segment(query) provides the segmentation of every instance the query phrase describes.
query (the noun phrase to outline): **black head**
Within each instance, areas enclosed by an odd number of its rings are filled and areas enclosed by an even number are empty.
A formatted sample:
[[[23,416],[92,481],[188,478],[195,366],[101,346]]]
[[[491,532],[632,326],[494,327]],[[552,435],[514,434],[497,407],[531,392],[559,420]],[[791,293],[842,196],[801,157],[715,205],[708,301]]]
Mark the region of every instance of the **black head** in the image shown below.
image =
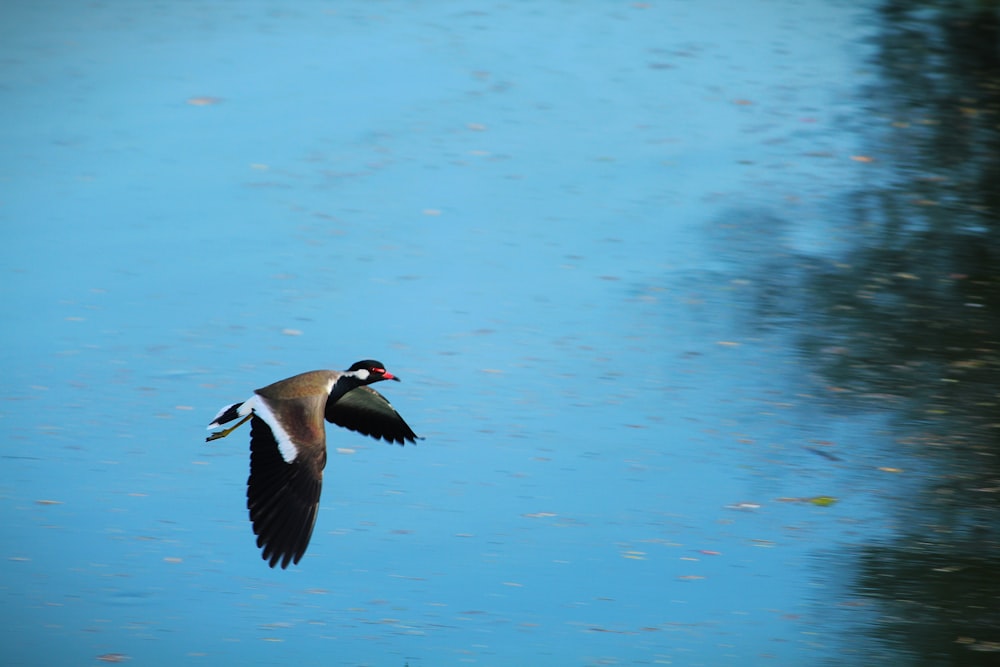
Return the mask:
[[[348,369],[347,373],[352,373],[365,384],[369,384],[384,380],[392,380],[399,381],[399,378],[386,371],[384,366],[381,362],[369,359],[356,362]]]

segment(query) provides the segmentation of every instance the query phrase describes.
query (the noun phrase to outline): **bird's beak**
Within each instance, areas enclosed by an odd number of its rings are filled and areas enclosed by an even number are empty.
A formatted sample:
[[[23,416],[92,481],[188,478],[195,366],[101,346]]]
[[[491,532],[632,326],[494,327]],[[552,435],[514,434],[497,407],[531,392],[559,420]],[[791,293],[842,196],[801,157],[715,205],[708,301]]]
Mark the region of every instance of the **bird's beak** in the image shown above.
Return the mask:
[[[387,372],[383,374],[383,379],[388,380],[402,381],[398,377],[393,375]]]

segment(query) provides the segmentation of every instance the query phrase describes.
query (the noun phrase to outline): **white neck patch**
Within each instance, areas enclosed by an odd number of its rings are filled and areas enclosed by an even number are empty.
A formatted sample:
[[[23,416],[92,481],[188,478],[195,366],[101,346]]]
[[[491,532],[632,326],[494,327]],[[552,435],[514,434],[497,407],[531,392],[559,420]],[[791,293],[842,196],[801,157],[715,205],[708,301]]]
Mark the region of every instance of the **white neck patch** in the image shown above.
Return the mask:
[[[344,373],[344,375],[352,376],[363,382],[368,380],[370,375],[370,371],[366,369],[360,369],[358,370]]]

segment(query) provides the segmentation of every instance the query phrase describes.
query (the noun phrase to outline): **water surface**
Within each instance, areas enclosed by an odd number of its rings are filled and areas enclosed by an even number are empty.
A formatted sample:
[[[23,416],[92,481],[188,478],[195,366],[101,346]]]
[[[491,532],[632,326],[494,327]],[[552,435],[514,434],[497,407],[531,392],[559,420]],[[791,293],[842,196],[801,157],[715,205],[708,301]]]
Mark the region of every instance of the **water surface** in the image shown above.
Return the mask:
[[[14,3],[3,11],[2,300],[10,322],[0,340],[5,377],[0,507],[7,527],[0,567],[6,665],[101,663],[366,665],[833,664],[867,655],[897,656],[898,642],[868,644],[857,628],[880,628],[877,596],[866,595],[857,552],[898,531],[900,513],[936,466],[917,450],[886,447],[900,439],[900,399],[836,365],[858,346],[822,295],[856,293],[826,289],[867,233],[860,219],[843,214],[849,193],[892,182],[892,173],[873,157],[873,38],[881,33],[875,3],[717,2],[490,4],[463,3],[190,3],[165,5]],[[260,560],[246,516],[247,433],[206,444],[204,427],[220,407],[282,377],[313,368],[343,368],[370,356],[404,379],[384,392],[425,441],[399,449],[335,428],[316,533],[300,566],[276,572]]]

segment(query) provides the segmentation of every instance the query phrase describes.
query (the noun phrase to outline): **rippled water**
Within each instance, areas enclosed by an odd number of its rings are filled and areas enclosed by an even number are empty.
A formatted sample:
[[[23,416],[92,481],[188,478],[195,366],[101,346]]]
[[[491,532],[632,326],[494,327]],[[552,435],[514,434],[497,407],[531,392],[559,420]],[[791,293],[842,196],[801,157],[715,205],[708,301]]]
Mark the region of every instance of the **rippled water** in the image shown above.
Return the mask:
[[[856,659],[865,649],[853,632],[877,613],[851,594],[847,545],[869,544],[897,527],[887,499],[907,496],[931,462],[880,447],[893,439],[892,401],[874,398],[861,413],[837,407],[835,386],[802,346],[802,285],[841,254],[857,231],[830,215],[838,189],[879,179],[864,151],[862,85],[871,82],[871,9],[866,3],[321,3],[11,4],[2,11],[3,151],[0,163],[4,327],[1,512],[6,526],[0,561],[4,664],[200,664],[403,665],[800,664]],[[261,562],[246,515],[247,433],[206,444],[204,427],[219,408],[272,381],[313,368],[342,368],[370,356],[404,379],[383,391],[425,441],[400,449],[330,426],[330,460],[316,532],[300,566],[276,572]]]

